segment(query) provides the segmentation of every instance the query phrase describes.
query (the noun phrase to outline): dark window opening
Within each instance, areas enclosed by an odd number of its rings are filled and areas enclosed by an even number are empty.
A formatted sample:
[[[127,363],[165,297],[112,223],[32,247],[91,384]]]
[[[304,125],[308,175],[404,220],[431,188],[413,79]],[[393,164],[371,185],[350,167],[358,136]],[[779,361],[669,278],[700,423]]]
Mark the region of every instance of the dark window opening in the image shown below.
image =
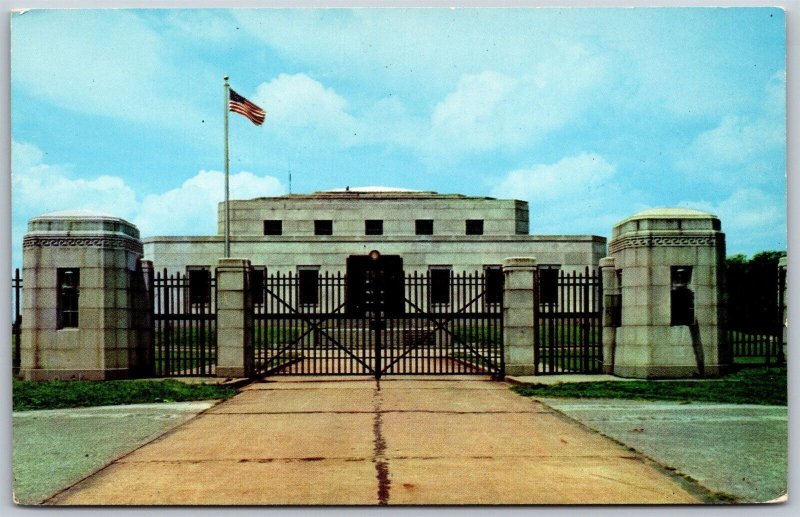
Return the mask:
[[[315,235],[332,235],[332,226],[333,220],[314,220],[314,229]]]
[[[691,282],[692,270],[692,266],[671,266],[671,325],[675,326],[680,325],[690,325],[694,324],[695,317],[694,302],[694,294],[689,285]]]
[[[383,220],[365,220],[365,235],[383,235]]]
[[[187,272],[189,287],[189,302],[191,305],[200,304],[209,304],[211,292],[210,285],[210,271],[208,267],[204,266],[187,266]]]
[[[282,235],[282,220],[264,220],[264,235]]]
[[[431,266],[429,271],[430,279],[430,304],[450,304],[450,289],[452,266]]]
[[[79,306],[78,302],[79,296],[80,273],[79,268],[57,268],[58,303],[57,308],[57,329],[70,328],[77,328],[79,324],[78,312]]]
[[[622,269],[615,270],[617,281],[617,293],[614,297],[613,308],[611,316],[612,316],[612,327],[621,327],[622,303]]]
[[[266,269],[265,267],[255,267],[251,270],[250,279],[250,285],[252,300],[253,305],[262,305],[264,302],[264,292]]]
[[[416,231],[416,235],[433,235],[433,220],[424,219],[419,219],[415,221]]]
[[[504,280],[502,268],[499,266],[485,266],[485,291],[486,289],[485,297],[486,303],[493,304],[502,303],[503,295],[503,286]]]
[[[317,305],[319,302],[319,266],[298,266],[298,302],[302,305]]]
[[[466,235],[483,235],[484,231],[484,220],[471,220],[467,219],[466,222]]]
[[[558,304],[558,284],[560,269],[560,265],[542,265],[538,267],[539,293],[539,302],[545,304]]]

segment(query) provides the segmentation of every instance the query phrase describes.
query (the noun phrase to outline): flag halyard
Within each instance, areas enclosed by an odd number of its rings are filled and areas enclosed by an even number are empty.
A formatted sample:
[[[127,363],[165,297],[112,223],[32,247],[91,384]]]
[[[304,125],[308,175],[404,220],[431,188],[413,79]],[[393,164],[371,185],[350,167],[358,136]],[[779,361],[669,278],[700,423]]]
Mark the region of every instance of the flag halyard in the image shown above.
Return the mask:
[[[257,126],[263,124],[267,113],[261,108],[237,93],[232,89],[230,89],[229,102],[229,110],[247,117],[251,122]]]

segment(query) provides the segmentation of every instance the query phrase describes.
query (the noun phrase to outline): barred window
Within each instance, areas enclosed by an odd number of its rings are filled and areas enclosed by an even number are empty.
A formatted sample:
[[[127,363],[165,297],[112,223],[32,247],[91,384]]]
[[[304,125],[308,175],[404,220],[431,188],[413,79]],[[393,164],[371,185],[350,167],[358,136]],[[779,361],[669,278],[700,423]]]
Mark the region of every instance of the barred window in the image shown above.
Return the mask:
[[[206,266],[187,266],[187,271],[189,286],[189,302],[191,305],[200,304],[208,304],[211,298],[210,279],[210,269]]]
[[[539,302],[547,304],[558,304],[558,282],[561,265],[540,265],[538,268],[539,294],[540,295]]]
[[[302,305],[315,305],[319,303],[319,266],[298,266],[298,303]]]
[[[57,286],[58,290],[57,309],[57,329],[70,328],[77,328],[79,325],[79,295],[80,273],[79,268],[57,268]]]
[[[495,265],[490,265],[484,267],[485,279],[485,302],[491,304],[502,303],[503,293],[503,281],[504,283],[503,272],[501,266]]]
[[[254,266],[251,271],[250,280],[250,286],[252,298],[252,303],[255,305],[262,305],[264,302],[264,289],[265,283],[266,267],[262,266]]]
[[[450,284],[451,280],[452,266],[447,265],[445,266],[430,266],[429,272],[430,276],[430,288],[429,295],[431,304],[450,304]]]

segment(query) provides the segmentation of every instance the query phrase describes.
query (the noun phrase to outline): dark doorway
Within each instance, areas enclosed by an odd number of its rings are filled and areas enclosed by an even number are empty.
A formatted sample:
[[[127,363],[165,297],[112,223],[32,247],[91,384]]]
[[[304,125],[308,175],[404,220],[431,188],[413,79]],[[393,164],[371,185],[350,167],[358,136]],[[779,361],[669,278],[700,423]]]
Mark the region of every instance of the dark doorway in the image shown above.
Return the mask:
[[[387,317],[394,317],[402,315],[404,311],[404,279],[402,258],[398,255],[384,255],[374,252],[369,255],[353,255],[348,257],[346,264],[346,306],[347,314],[351,317],[363,317],[369,312],[378,312]]]

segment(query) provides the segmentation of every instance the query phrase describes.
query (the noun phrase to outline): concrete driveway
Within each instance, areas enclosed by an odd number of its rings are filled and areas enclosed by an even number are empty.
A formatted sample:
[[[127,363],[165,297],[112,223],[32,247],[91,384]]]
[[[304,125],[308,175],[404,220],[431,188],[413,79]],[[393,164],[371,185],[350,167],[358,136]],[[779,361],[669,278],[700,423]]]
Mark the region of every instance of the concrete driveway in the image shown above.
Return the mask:
[[[458,377],[366,379],[362,378],[320,379],[288,377],[251,385],[234,398],[216,406],[160,438],[123,457],[97,473],[49,500],[47,504],[215,504],[219,505],[292,504],[443,504],[702,503],[700,489],[667,473],[636,454],[532,400],[513,394],[504,383]]]

